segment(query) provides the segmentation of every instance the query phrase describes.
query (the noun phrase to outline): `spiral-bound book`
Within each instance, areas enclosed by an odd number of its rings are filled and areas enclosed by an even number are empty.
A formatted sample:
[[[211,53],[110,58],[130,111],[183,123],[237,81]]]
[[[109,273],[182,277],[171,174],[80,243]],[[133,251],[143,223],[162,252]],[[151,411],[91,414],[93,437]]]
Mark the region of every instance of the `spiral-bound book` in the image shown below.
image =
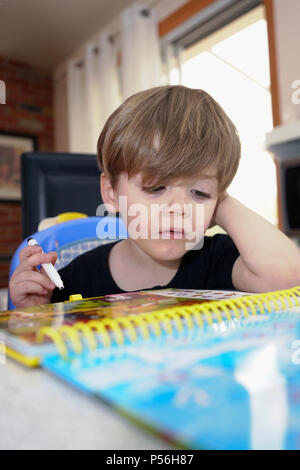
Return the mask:
[[[58,329],[54,331],[44,329],[40,336],[51,337],[57,348],[57,353],[44,357],[42,366],[82,390],[106,402],[121,414],[166,439],[176,447],[187,449],[300,449],[300,286],[291,289],[255,295],[248,295],[231,298],[237,294],[223,293],[226,297],[221,300],[210,300],[178,306],[165,305],[160,309],[151,309],[146,313],[131,312],[126,316],[119,316]],[[174,290],[155,294],[182,300],[199,293],[176,292]]]
[[[65,339],[72,341],[75,332],[83,328],[87,331],[86,325],[93,328],[110,328],[110,320],[118,318],[121,325],[125,326],[127,317],[135,314],[139,314],[139,321],[147,321],[148,317],[144,316],[154,311],[157,316],[159,311],[168,307],[186,307],[197,304],[219,300],[228,300],[247,295],[247,293],[235,291],[162,289],[133,292],[82,299],[80,295],[71,296],[72,300],[63,302],[37,306],[9,311],[0,312],[0,349],[5,347],[7,355],[28,366],[38,366],[41,358],[52,352],[56,345],[60,350],[65,349]]]
[[[85,392],[106,402],[123,415],[181,448],[198,449],[300,449],[300,286],[289,289],[261,294],[221,291],[205,291],[169,289],[142,291],[48,305],[0,314],[0,335],[9,355],[29,365],[33,365],[41,360],[44,368]]]

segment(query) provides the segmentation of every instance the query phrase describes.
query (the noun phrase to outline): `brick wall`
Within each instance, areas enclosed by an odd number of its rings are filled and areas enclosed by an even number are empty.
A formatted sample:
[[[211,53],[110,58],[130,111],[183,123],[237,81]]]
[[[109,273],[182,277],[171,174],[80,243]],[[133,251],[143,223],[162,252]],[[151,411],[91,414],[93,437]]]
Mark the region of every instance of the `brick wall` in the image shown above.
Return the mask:
[[[8,272],[11,256],[14,252],[22,240],[21,217],[21,207],[19,203],[10,202],[12,203],[0,203],[0,222],[1,226],[0,237],[0,287],[7,287]]]
[[[37,137],[37,146],[39,151],[53,151],[54,144],[53,127],[53,87],[51,74],[22,63],[9,60],[0,57],[0,80],[4,80],[6,87],[6,104],[0,104],[0,131]],[[21,217],[21,202],[0,201],[0,287],[7,287],[9,263],[12,255],[22,240]]]

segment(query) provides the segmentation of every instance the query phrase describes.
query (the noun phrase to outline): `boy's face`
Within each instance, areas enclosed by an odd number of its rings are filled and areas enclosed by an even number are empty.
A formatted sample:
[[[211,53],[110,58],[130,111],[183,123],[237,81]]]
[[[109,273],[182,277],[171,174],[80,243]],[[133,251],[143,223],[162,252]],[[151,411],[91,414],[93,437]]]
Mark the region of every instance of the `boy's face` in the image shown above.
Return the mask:
[[[204,234],[209,227],[218,199],[218,184],[213,172],[206,171],[206,176],[191,178],[186,177],[168,182],[164,185],[148,187],[142,186],[142,177],[140,173],[131,178],[123,172],[119,177],[116,188],[111,190],[114,200],[107,201],[105,187],[108,183],[107,179],[103,174],[101,184],[101,190],[104,203],[113,204],[115,210],[119,211],[126,224],[129,236],[142,250],[156,260],[175,260],[181,258],[188,250],[201,248]]]

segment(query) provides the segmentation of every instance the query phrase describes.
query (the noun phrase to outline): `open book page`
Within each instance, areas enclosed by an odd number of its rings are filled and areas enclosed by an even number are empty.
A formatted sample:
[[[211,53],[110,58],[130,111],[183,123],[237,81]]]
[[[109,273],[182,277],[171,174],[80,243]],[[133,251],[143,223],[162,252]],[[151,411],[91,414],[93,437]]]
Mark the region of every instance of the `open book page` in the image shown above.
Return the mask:
[[[296,449],[300,447],[300,318],[298,313],[279,313],[259,318],[250,325],[246,319],[239,329],[224,332],[217,335],[203,336],[196,329],[183,338],[164,338],[122,347],[113,347],[92,352],[85,351],[80,355],[70,353],[67,361],[57,355],[44,359],[43,366],[78,387],[97,396],[137,423],[167,438],[182,448],[235,449]]]
[[[240,297],[247,294],[243,292],[237,293],[237,292],[197,290],[161,289],[163,290],[155,290],[132,292],[124,294],[117,294],[74,301],[57,303],[31,307],[23,309],[17,309],[0,313],[0,332],[7,335],[17,337],[26,343],[32,345],[36,343],[36,335],[39,330],[44,327],[58,328],[63,325],[71,326],[79,322],[87,322],[93,320],[100,320],[106,318],[116,318],[136,314],[146,314],[150,312],[178,306],[186,306],[217,300]],[[44,340],[49,343],[49,338]]]

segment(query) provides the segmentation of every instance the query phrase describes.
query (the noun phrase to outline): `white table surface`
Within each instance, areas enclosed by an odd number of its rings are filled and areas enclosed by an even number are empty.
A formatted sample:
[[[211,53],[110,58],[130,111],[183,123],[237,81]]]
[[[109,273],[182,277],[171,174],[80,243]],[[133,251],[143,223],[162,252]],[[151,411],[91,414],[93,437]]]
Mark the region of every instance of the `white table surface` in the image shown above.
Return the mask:
[[[29,369],[7,358],[6,364],[0,364],[0,449],[105,449],[110,450],[139,449],[171,449],[168,444],[141,428],[137,426],[97,399],[81,392],[41,369]]]

